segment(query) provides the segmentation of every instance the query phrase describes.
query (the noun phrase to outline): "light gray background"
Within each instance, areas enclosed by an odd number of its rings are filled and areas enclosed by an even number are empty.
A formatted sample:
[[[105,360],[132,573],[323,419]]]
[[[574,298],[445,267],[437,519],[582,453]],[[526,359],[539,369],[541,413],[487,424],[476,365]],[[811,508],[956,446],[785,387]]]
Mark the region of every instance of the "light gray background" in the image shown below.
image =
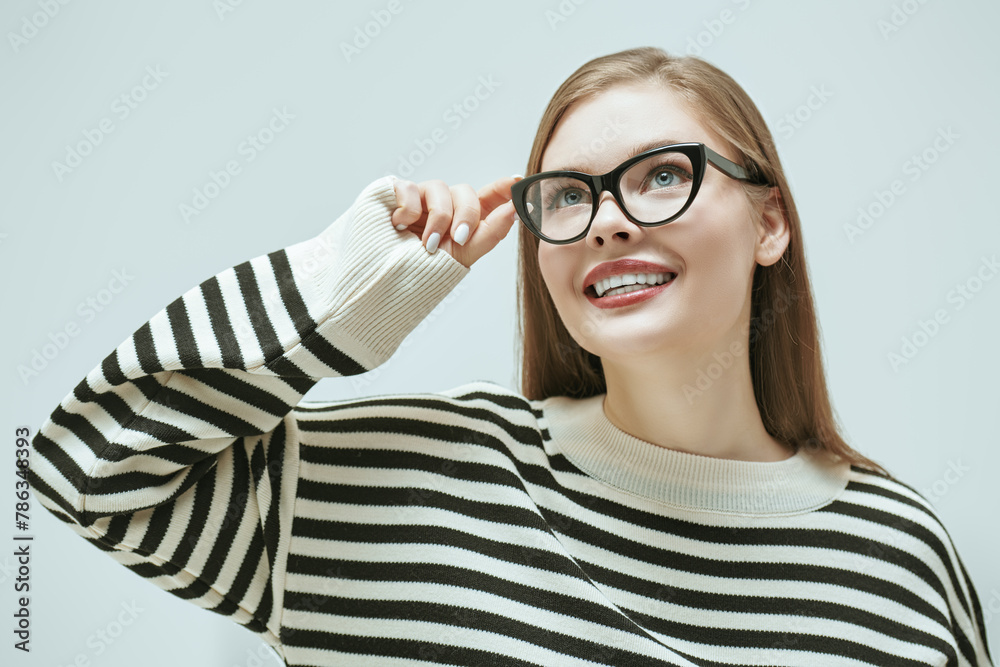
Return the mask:
[[[698,2],[399,2],[400,10],[350,62],[341,51],[389,2],[241,2],[185,1],[154,3],[7,0],[0,9],[2,109],[0,248],[7,315],[3,335],[6,467],[2,496],[12,523],[14,428],[30,424],[32,432],[91,368],[158,310],[198,282],[243,260],[310,238],[339,216],[370,181],[399,169],[400,160],[440,127],[447,138],[409,178],[481,185],[523,171],[541,112],[558,85],[587,59],[647,44],[682,53],[699,42],[702,56],[731,74],[749,92],[772,127],[801,214],[833,402],[848,441],[933,499],[979,591],[995,646],[1000,629],[1000,591],[997,476],[1000,279],[993,275],[962,308],[948,294],[1000,251],[996,180],[1000,6],[983,0],[815,3],[753,0]],[[33,503],[32,652],[29,658],[12,649],[13,546],[0,548],[0,609],[4,609],[2,663],[63,667],[82,657],[93,665],[277,665],[251,632],[151,586],[86,543]],[[486,257],[383,367],[362,377],[324,380],[308,394],[309,400],[444,389],[481,378],[514,387],[515,235]],[[186,224],[178,208],[232,159],[243,169],[203,212]],[[52,165],[107,117],[115,127],[77,168],[59,180]],[[893,370],[888,358],[941,308],[949,318],[907,364]],[[844,230],[897,179],[906,188],[874,223],[851,243]],[[252,162],[238,147],[268,124],[276,107],[295,117]],[[23,381],[18,370],[69,324],[79,329],[37,375]],[[166,75],[124,119],[115,100],[140,85],[149,66]],[[131,602],[143,611],[103,653],[94,639]],[[106,290],[116,270],[129,278],[127,286],[92,314],[78,306]],[[914,180],[911,158],[927,149],[936,160]],[[484,100],[471,100],[482,77],[498,85]],[[458,127],[447,110],[462,103],[474,108]],[[934,138],[949,127],[956,139],[935,155]],[[59,8],[52,18],[40,14],[46,1]],[[14,530],[8,522],[0,535],[11,546]],[[798,128],[784,118],[799,113]]]

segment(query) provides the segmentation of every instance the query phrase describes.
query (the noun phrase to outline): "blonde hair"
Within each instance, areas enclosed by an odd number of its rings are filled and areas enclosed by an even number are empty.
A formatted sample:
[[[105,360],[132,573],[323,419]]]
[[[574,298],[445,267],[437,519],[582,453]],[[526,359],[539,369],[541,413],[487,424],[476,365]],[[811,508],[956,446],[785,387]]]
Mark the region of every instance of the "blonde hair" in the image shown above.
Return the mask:
[[[756,266],[752,283],[749,347],[749,362],[755,398],[765,428],[772,437],[797,452],[803,446],[825,451],[834,458],[891,478],[883,467],[851,448],[839,434],[827,391],[821,355],[818,326],[806,267],[799,217],[770,131],[756,106],[744,90],[727,74],[697,56],[675,57],[656,47],[640,47],[596,58],[577,69],[556,91],[542,115],[524,175],[539,173],[543,154],[558,124],[569,107],[617,85],[657,84],[679,95],[695,117],[730,144],[735,161],[777,188],[782,212],[790,230],[790,241],[780,261],[768,266]],[[537,258],[539,239],[519,224],[518,332],[521,343],[521,394],[532,400],[558,395],[581,399],[607,392],[600,358],[580,347],[561,321],[541,274]],[[772,194],[771,188],[739,181],[753,210]]]

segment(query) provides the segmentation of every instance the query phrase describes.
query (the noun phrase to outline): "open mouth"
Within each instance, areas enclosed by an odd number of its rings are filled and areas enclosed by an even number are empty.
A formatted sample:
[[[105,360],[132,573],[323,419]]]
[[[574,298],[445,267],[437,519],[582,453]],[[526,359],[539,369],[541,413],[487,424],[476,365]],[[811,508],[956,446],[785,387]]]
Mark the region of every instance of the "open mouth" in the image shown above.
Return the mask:
[[[623,276],[617,276],[599,281],[585,290],[586,294],[594,298],[620,295],[653,287],[671,282],[678,275],[674,273],[661,273],[659,274],[630,274]]]

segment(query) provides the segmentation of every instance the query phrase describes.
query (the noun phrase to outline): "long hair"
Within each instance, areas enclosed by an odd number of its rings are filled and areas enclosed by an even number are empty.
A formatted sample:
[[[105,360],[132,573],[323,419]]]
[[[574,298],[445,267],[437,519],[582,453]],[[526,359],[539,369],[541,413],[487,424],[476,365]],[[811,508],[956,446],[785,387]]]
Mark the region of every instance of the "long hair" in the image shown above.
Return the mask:
[[[761,175],[778,190],[779,204],[790,231],[790,241],[781,259],[770,266],[756,266],[753,274],[748,355],[755,398],[765,429],[774,438],[797,452],[801,446],[824,451],[835,458],[891,478],[884,468],[851,448],[840,435],[829,399],[821,355],[818,326],[806,265],[799,218],[771,133],[754,102],[730,76],[697,56],[675,57],[656,47],[640,47],[596,58],[581,66],[558,88],[541,117],[524,176],[538,174],[544,151],[567,109],[616,85],[655,83],[679,95],[694,116],[728,142],[737,159],[753,175]],[[581,399],[607,392],[600,358],[582,348],[567,331],[551,299],[537,262],[539,239],[519,224],[518,334],[521,346],[521,393],[531,400],[560,395]],[[740,182],[753,211],[772,194],[772,187]]]

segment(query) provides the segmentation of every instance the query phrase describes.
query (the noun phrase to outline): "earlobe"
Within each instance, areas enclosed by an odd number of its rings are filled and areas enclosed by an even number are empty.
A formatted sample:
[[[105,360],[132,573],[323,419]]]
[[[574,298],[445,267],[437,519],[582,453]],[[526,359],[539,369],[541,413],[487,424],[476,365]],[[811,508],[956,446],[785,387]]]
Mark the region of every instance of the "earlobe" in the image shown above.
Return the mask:
[[[790,241],[790,227],[784,213],[780,189],[776,186],[771,188],[769,195],[763,206],[761,213],[760,233],[756,255],[756,262],[764,266],[769,266],[778,261],[784,253]]]

